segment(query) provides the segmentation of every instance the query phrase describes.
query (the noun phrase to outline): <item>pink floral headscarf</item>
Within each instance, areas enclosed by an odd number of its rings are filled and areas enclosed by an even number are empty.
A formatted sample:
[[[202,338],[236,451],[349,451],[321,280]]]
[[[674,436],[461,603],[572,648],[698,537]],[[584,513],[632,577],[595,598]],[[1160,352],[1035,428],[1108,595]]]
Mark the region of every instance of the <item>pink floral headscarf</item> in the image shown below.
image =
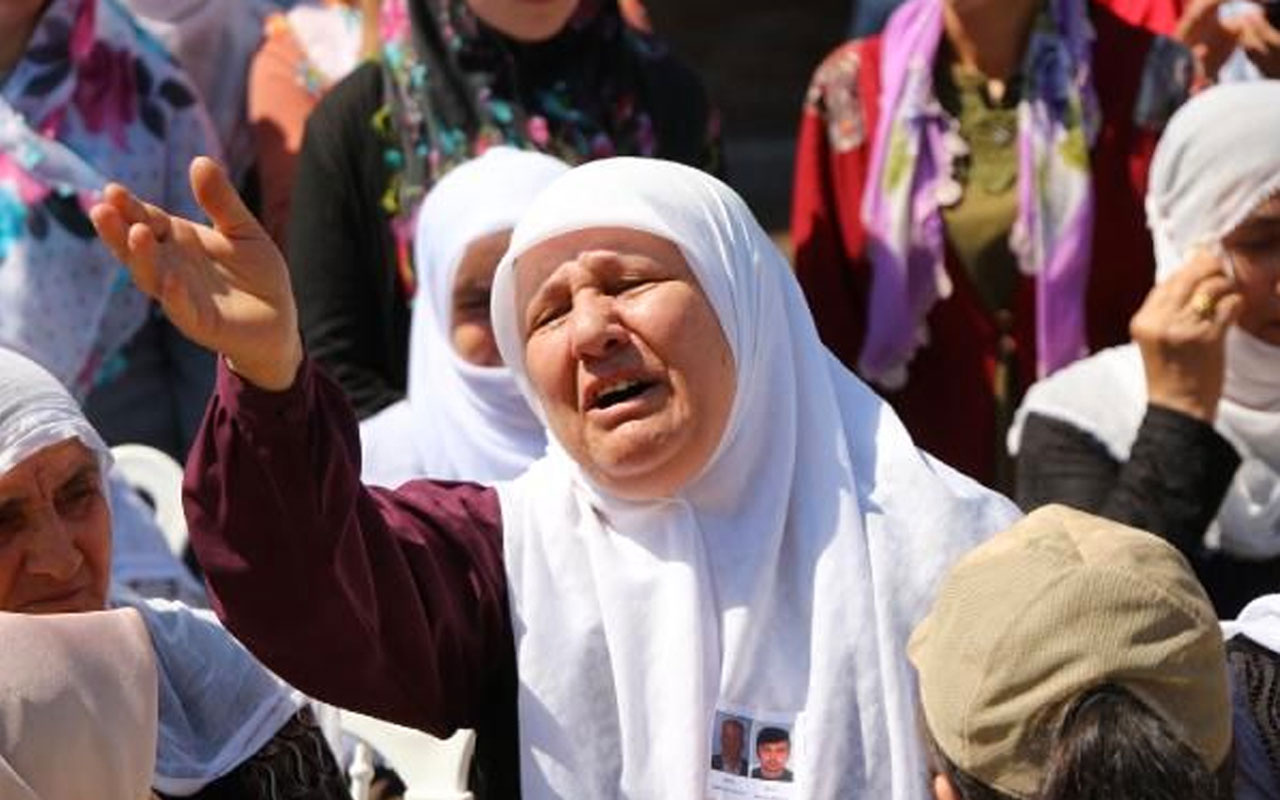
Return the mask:
[[[150,305],[96,237],[86,212],[104,183],[111,179],[127,183],[146,199],[183,214],[200,216],[187,186],[187,165],[196,154],[220,154],[208,117],[182,70],[115,0],[52,0],[43,14],[22,58],[0,89],[0,345],[11,347],[41,363],[80,397],[119,367],[120,349],[143,323]]]

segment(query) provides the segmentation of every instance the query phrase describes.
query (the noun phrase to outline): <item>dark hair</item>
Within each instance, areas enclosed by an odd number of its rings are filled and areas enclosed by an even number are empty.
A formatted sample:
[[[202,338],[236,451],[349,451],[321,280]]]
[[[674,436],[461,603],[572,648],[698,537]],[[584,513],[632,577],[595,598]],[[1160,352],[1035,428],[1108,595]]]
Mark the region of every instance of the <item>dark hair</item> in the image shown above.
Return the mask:
[[[735,718],[729,717],[723,720],[721,727],[723,728],[730,725],[735,726],[741,734],[745,732],[745,724],[740,720]]]
[[[765,744],[771,744],[779,742],[785,742],[789,743],[790,739],[789,733],[786,729],[775,727],[767,727],[760,730],[756,739],[756,747],[758,748]]]
[[[1047,743],[1044,779],[1036,800],[1230,800],[1233,796],[1234,760],[1229,754],[1217,771],[1211,771],[1198,754],[1176,736],[1167,723],[1127,690],[1110,683],[1086,691],[1071,705]],[[959,770],[929,737],[937,770],[946,774],[963,800],[1016,800]]]

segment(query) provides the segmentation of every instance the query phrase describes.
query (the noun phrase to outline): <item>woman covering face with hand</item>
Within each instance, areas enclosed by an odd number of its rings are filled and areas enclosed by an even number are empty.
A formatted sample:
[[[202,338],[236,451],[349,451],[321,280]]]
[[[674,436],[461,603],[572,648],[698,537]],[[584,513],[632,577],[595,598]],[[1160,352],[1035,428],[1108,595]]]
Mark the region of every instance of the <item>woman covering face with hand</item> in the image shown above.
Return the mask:
[[[707,788],[716,711],[772,720],[791,732],[795,797],[919,797],[924,766],[915,730],[912,682],[903,647],[942,570],[960,553],[1016,516],[1011,505],[917,451],[892,411],[823,349],[788,265],[737,195],[709,175],[670,162],[614,159],[574,169],[541,193],[516,229],[494,282],[493,321],[500,353],[549,432],[549,454],[497,489],[419,481],[392,491],[360,486],[355,423],[338,389],[302,354],[282,261],[211,162],[193,165],[193,188],[215,224],[204,228],[139,203],[118,186],[93,213],[100,232],[187,331],[227,356],[206,429],[188,467],[188,509],[196,549],[230,626],[274,668],[329,700],[442,734],[462,725],[478,729],[478,760],[493,797],[702,797]]]
[[[806,98],[797,150],[792,216],[797,271],[825,342],[848,365],[883,391],[920,444],[973,477],[1006,490],[1014,477],[1001,445],[1014,411],[1028,385],[1098,348],[1123,342],[1129,320],[1151,285],[1151,242],[1143,224],[1141,200],[1152,149],[1170,112],[1186,98],[1195,70],[1190,50],[1121,19],[1116,0],[907,0],[894,11],[883,33],[844,43],[817,69]]]
[[[433,189],[419,214],[415,248],[419,277],[410,347],[409,396],[361,423],[362,475],[366,482],[392,486],[412,478],[463,479],[483,482],[514,478],[545,451],[546,433],[502,361],[490,322],[490,295],[495,269],[509,242],[512,229],[540,190],[569,169],[564,163],[545,155],[499,147],[454,170]]]
[[[1010,449],[1018,454],[1020,503],[1029,508],[1047,501],[1064,501],[1165,536],[1190,559],[1222,616],[1231,616],[1253,597],[1272,591],[1280,575],[1280,242],[1280,145],[1273,133],[1280,128],[1280,82],[1263,81],[1214,88],[1200,95],[1175,116],[1155,155],[1147,203],[1158,263],[1157,284],[1132,322],[1133,344],[1105,351],[1034,387],[1010,437]]]

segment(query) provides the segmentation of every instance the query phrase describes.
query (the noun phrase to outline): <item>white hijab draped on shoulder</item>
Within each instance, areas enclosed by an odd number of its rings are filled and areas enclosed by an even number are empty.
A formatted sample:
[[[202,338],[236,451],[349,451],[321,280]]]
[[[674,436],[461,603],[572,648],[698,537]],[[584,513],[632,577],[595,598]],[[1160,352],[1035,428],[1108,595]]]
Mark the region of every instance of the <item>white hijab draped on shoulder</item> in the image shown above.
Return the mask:
[[[153,660],[159,673],[158,740],[152,759],[155,765],[154,788],[167,794],[190,795],[234,769],[263,747],[297,711],[304,699],[258,663],[217,621],[212,612],[193,610],[178,603],[142,598],[113,584],[111,606],[133,608],[145,621],[155,652]],[[0,348],[0,476],[41,449],[75,437],[97,456],[104,478],[104,492],[109,492],[110,452],[66,389],[47,371],[15,351]],[[0,641],[0,654],[15,649],[11,643]],[[108,796],[72,793],[53,797]]]
[[[112,800],[145,800],[150,797],[157,738],[157,670],[146,626],[133,610],[81,614],[42,616],[0,613],[0,714],[0,796],[8,800],[66,800],[70,798],[108,798]]]
[[[516,259],[540,242],[564,233],[599,226],[620,226],[658,235],[677,244],[710,300],[736,361],[736,391],[731,418],[711,462],[678,496],[647,502],[626,502],[598,488],[557,444],[523,476],[499,486],[520,685],[518,697],[523,797],[701,798],[707,795],[717,711],[753,721],[744,750],[754,754],[754,734],[765,723],[790,729],[794,798],[925,798],[926,765],[916,725],[914,679],[903,650],[913,627],[926,613],[941,575],[957,557],[1019,516],[1012,504],[918,451],[892,410],[823,348],[802,295],[785,260],[735,192],[707,174],[669,162],[621,158],[579,166],[543,193],[520,223],[494,283],[493,316],[501,352],[535,410],[538,404],[528,379],[514,291]]]
[[[1172,118],[1158,146],[1151,167],[1146,210],[1156,249],[1158,283],[1175,273],[1197,248],[1213,249],[1264,202],[1280,193],[1280,81],[1260,81],[1214,87],[1196,96]],[[1239,452],[1242,461],[1206,541],[1239,558],[1268,559],[1280,556],[1280,350],[1233,326],[1227,333],[1225,382],[1215,427]],[[1023,423],[1030,412],[1064,421],[1095,437],[1117,461],[1127,461],[1147,408],[1147,391],[1141,354],[1133,343],[1105,350],[1065,369],[1030,388],[1010,430],[1008,446],[1015,456],[1020,448]]]
[[[506,367],[481,367],[465,361],[454,348],[451,335],[452,300],[457,272],[468,246],[485,236],[513,228],[541,190],[569,169],[565,163],[544,154],[494,146],[480,157],[451,170],[428,194],[418,215],[414,254],[419,283],[414,305],[411,333],[407,398],[361,423],[363,480],[391,487],[414,478],[487,482],[513,478],[545,452],[546,434]]]

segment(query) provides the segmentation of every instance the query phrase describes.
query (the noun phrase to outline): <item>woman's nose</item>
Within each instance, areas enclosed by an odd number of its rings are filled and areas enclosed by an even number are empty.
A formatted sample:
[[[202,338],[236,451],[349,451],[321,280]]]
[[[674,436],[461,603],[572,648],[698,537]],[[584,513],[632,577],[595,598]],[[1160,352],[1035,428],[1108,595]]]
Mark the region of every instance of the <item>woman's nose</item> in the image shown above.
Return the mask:
[[[85,558],[77,546],[72,532],[53,508],[43,514],[30,532],[30,539],[24,564],[26,571],[60,581],[71,579],[80,569]]]
[[[570,323],[572,355],[578,359],[603,357],[618,347],[627,337],[616,315],[613,298],[596,292],[581,292],[574,300]]]

